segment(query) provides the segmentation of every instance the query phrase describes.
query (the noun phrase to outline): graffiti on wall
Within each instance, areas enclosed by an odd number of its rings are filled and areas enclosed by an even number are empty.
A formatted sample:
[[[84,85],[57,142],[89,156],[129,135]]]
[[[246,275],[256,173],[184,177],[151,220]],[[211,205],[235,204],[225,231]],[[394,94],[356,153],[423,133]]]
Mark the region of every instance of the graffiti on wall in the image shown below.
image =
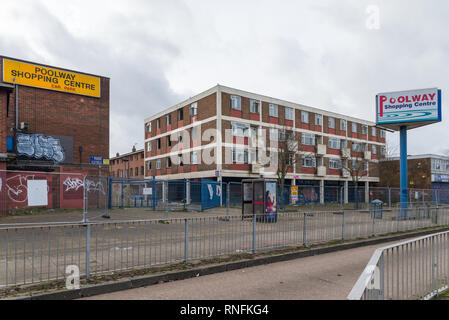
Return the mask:
[[[22,155],[38,159],[42,159],[52,160],[58,162],[64,161],[65,157],[64,149],[62,147],[59,139],[57,139],[51,136],[47,136],[40,134],[23,134],[17,133],[17,154]]]
[[[20,174],[6,179],[6,183],[7,193],[10,200],[16,203],[24,203],[28,200],[28,196],[27,181],[36,179],[35,175],[29,175],[25,176]],[[47,184],[47,194],[49,189]]]
[[[78,178],[71,177],[67,177],[63,182],[63,184],[65,187],[65,192],[75,191],[75,192],[83,188],[84,184],[82,179]],[[102,194],[106,194],[105,193],[104,187],[101,181],[96,182],[88,179],[87,178],[85,179],[86,185],[86,191],[89,192],[98,191],[102,193]]]

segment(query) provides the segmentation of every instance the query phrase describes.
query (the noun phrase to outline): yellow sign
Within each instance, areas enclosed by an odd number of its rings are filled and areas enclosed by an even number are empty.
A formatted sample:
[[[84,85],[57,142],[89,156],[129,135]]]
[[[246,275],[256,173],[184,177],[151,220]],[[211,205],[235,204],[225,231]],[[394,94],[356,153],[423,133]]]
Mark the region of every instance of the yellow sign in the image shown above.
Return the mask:
[[[56,69],[22,62],[5,59],[3,59],[3,81],[5,82],[28,86],[41,88],[96,97],[100,98],[100,78]]]

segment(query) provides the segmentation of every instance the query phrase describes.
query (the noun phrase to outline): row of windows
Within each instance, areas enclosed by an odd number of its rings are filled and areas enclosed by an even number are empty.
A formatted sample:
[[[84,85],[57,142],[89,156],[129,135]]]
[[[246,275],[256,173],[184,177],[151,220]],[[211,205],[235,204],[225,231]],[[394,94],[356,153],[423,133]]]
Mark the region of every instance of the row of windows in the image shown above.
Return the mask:
[[[119,169],[119,170],[111,172],[112,176],[119,177],[123,177],[128,176],[126,177],[131,177],[135,176],[135,177],[139,176],[139,167],[134,167],[136,168],[130,168],[126,170]],[[141,166],[140,169],[140,175],[143,176],[144,174],[144,166]],[[127,175],[125,174],[126,172],[127,174]]]
[[[110,161],[110,165],[116,165],[126,162],[122,159],[132,160],[136,160],[135,161],[139,160],[139,154],[135,154],[137,155],[133,155],[119,159],[114,159]],[[140,155],[140,159],[144,159],[144,155],[142,152]]]
[[[448,160],[436,159],[432,159],[431,162],[431,169],[434,171],[444,171],[449,172],[449,162]]]
[[[196,102],[190,105],[189,113],[191,117],[197,116],[198,112],[198,103]],[[184,120],[184,115],[183,108],[181,108],[177,110],[177,120],[180,121]],[[171,113],[164,116],[166,121],[166,125],[168,126],[172,124],[172,118]],[[146,133],[151,133],[152,129],[152,123],[151,121],[147,123],[146,123],[145,127]],[[159,118],[155,120],[156,126],[156,130],[160,129],[161,127],[161,119],[163,118]]]

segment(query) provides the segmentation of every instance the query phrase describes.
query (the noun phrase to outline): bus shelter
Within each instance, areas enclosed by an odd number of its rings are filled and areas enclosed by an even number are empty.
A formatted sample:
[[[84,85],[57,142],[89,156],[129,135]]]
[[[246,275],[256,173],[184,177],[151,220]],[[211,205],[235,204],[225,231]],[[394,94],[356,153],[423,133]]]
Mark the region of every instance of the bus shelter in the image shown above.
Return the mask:
[[[242,182],[242,219],[247,218],[253,218],[255,214],[257,221],[266,222],[277,222],[277,181],[272,179],[244,179]]]

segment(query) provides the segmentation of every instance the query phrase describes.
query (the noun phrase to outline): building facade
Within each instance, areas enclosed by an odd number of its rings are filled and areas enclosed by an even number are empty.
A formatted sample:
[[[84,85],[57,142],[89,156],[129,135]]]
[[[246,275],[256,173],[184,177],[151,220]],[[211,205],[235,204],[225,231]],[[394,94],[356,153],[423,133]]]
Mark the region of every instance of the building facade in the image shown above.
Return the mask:
[[[79,186],[80,175],[107,175],[107,160],[109,156],[109,78],[7,57],[0,56],[0,140],[0,178],[3,184],[0,202],[2,208],[0,214],[4,214],[6,208],[15,208],[28,205],[26,194],[26,184],[29,179],[46,179],[48,183],[48,208],[82,208],[82,193]],[[101,166],[91,164],[91,157],[102,158]],[[54,178],[63,173],[75,173],[79,175],[68,175],[61,179]],[[17,173],[30,170],[37,174]]]
[[[408,179],[408,187],[412,189],[445,189],[449,190],[449,157],[440,155],[428,154],[422,155],[409,155],[407,159]],[[379,185],[385,187],[393,187],[398,188],[400,185],[400,161],[399,157],[390,157],[381,161],[380,162],[380,180]]]
[[[127,178],[134,179],[143,179],[145,175],[144,170],[144,149],[137,150],[133,146],[132,152],[120,155],[118,152],[116,155],[117,156],[110,159],[109,172],[111,177]]]
[[[218,85],[206,91],[153,116],[145,119],[145,178],[168,179],[191,179],[208,178],[224,181],[239,181],[244,178],[275,177],[277,162],[274,156],[281,146],[283,133],[293,132],[297,142],[297,150],[286,177],[292,184],[301,185],[340,186],[352,186],[355,174],[342,168],[356,167],[358,162],[364,162],[363,172],[358,180],[361,186],[379,182],[378,162],[385,156],[385,131],[375,127],[375,123],[303,105]]]

